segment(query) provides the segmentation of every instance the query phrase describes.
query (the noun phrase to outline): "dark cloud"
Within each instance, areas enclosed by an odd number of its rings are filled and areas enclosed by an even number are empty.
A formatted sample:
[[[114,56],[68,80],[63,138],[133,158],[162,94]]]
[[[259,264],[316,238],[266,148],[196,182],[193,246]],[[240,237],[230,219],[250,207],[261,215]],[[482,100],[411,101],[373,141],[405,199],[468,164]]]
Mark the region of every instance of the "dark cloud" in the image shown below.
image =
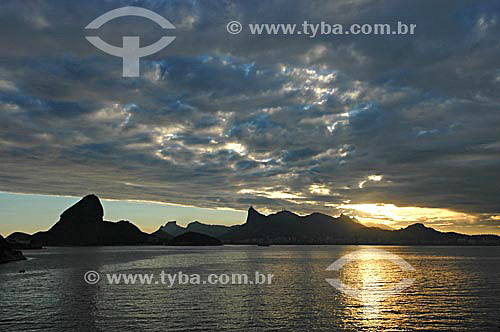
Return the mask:
[[[3,1],[0,5],[0,180],[0,191],[79,195],[91,191],[109,198],[149,200],[208,207],[246,208],[250,203],[269,209],[284,207],[304,212],[327,211],[347,200],[357,203],[384,203],[458,210],[477,217],[476,223],[491,224],[487,216],[500,214],[499,192],[500,56],[500,6],[498,1],[420,1],[403,3],[391,0],[297,1],[236,2],[230,1],[95,1],[79,2],[55,1]],[[85,41],[85,26],[102,12],[128,4],[152,9],[173,22],[177,39],[163,51],[141,60],[141,78],[132,79],[121,78],[121,59],[104,54]],[[232,36],[225,31],[226,22],[236,19],[244,23],[343,23],[416,23],[417,34],[409,36],[255,36],[246,31]],[[163,32],[148,21],[118,19],[101,30],[102,38],[119,46],[123,34],[139,34],[147,45]]]

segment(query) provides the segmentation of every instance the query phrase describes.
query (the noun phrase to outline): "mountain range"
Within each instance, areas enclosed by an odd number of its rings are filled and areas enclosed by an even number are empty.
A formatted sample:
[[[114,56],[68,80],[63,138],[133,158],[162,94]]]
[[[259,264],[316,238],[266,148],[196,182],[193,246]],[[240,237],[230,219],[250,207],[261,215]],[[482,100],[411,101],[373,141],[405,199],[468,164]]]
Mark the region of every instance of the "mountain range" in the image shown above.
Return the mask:
[[[443,233],[419,223],[397,230],[391,230],[365,226],[353,218],[345,215],[334,217],[319,213],[313,213],[302,217],[289,211],[283,211],[268,215],[262,214],[250,207],[244,224],[231,226],[210,225],[195,221],[182,228],[174,221],[169,222],[150,235],[143,232],[129,221],[110,222],[104,220],[104,210],[98,196],[88,195],[62,213],[58,221],[49,230],[38,232],[32,235],[18,232],[12,234],[6,239],[9,244],[23,243],[27,248],[40,246],[79,246],[164,244],[171,245],[196,245],[225,243],[230,244],[388,244],[415,245],[500,245],[500,237],[495,235],[468,235],[451,232]]]
[[[368,227],[360,223],[354,218],[344,215],[333,217],[319,213],[313,213],[305,216],[301,216],[288,211],[283,211],[265,216],[254,209],[250,206],[245,224],[236,226],[220,238],[226,243],[249,243],[296,244],[386,244],[415,245],[500,245],[500,237],[495,235],[468,235],[451,232],[441,232],[420,223],[416,223],[405,228],[394,230],[383,229],[376,227]]]

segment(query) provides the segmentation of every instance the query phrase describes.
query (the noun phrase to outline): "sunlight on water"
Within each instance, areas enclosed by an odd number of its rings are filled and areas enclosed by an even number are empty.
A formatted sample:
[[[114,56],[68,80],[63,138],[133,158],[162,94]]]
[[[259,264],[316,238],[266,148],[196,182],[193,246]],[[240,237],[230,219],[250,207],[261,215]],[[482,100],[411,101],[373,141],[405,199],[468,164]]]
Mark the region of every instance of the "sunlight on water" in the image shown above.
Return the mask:
[[[50,248],[46,250],[25,252],[30,260],[0,266],[0,304],[0,331],[148,331],[382,331],[498,331],[500,287],[500,247],[378,247],[407,261],[415,270],[403,271],[400,266],[375,250],[367,251],[368,246],[274,246],[263,248],[248,246],[226,246],[219,248],[119,247],[97,248]],[[93,269],[102,273],[158,273],[163,270],[170,272],[182,271],[186,273],[272,273],[276,276],[271,285],[179,285],[169,288],[164,285],[110,285],[102,281],[96,285],[86,285],[83,280],[84,272]],[[347,262],[338,270],[326,270],[334,261],[363,249],[358,259]],[[358,292],[356,297],[338,291],[327,280],[337,278],[348,287]],[[407,289],[394,291],[394,287],[406,278],[415,280]],[[26,273],[18,274],[20,268],[26,269]]]

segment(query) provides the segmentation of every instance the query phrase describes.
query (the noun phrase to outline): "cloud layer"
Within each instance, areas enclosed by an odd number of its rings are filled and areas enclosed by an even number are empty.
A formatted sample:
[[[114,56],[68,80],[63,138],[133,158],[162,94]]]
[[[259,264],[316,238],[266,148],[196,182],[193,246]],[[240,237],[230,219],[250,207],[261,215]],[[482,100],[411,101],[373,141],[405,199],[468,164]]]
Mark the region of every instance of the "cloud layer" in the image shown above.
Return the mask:
[[[405,206],[451,210],[466,216],[452,221],[458,226],[498,226],[500,175],[500,42],[499,1],[417,1],[410,3],[386,0],[347,0],[343,1],[266,1],[255,3],[247,1],[98,1],[78,2],[56,1],[2,1],[0,14],[0,191],[74,195],[93,191],[107,198],[147,200],[198,206],[243,209],[252,204],[264,209],[285,208],[301,212],[330,211],[350,201],[349,213],[357,214],[351,205],[384,203]],[[85,26],[102,13],[128,4],[152,9],[174,23],[176,40],[163,51],[141,60],[141,78],[121,78],[121,59],[101,53],[85,40]],[[350,24],[407,22],[417,24],[417,34],[409,36],[255,36],[245,30],[237,36],[226,33],[226,23],[234,19],[247,23],[333,23]],[[108,42],[120,46],[122,35],[140,35],[145,46],[163,34],[151,21],[123,18],[106,24],[98,34]]]

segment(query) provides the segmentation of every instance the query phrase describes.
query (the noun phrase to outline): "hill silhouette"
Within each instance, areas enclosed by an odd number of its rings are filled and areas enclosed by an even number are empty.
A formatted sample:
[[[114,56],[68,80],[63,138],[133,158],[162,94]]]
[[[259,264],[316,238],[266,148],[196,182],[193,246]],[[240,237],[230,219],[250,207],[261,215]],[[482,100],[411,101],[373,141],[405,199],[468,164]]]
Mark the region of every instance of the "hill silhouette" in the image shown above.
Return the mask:
[[[229,244],[380,244],[423,245],[500,245],[500,237],[495,235],[468,235],[451,232],[443,233],[419,223],[397,230],[391,230],[365,226],[353,218],[345,215],[334,217],[319,213],[301,216],[287,210],[265,216],[250,206],[245,224],[230,226],[210,225],[195,221],[182,228],[175,222],[169,222],[150,235],[145,233],[129,221],[110,222],[104,220],[104,210],[98,197],[94,195],[87,195],[60,215],[59,221],[46,231],[38,232],[32,235],[16,232],[7,238],[13,243],[29,246],[81,246],[154,244],[159,245],[180,243],[181,240],[192,245],[214,245],[216,239]]]
[[[19,260],[24,260],[26,259],[23,255],[21,251],[16,250],[12,249],[8,242],[0,235],[0,264]]]
[[[169,221],[163,226],[159,229],[173,236],[177,236],[189,232],[195,232],[207,235],[214,237],[219,237],[227,233],[236,226],[212,225],[202,223],[198,221],[194,221],[190,223],[185,227],[179,226],[176,221]]]
[[[151,244],[155,244],[162,245],[168,244],[173,238],[173,236],[168,233],[164,231],[160,227],[158,230],[150,234],[149,235],[148,243]]]
[[[11,234],[6,238],[6,239],[10,246],[14,249],[26,250],[37,249],[42,249],[42,248],[41,244],[33,240],[31,235],[21,232],[15,232]]]
[[[207,235],[194,232],[187,232],[177,236],[169,242],[169,245],[182,246],[219,246],[223,244],[219,239]]]
[[[103,220],[104,210],[98,197],[94,195],[87,195],[78,202],[66,210],[61,214],[58,222],[47,231],[40,232],[36,233],[32,236],[32,240],[45,246],[85,246],[108,245],[128,245],[147,244],[149,235],[141,231],[139,228],[128,221],[111,222]]]

